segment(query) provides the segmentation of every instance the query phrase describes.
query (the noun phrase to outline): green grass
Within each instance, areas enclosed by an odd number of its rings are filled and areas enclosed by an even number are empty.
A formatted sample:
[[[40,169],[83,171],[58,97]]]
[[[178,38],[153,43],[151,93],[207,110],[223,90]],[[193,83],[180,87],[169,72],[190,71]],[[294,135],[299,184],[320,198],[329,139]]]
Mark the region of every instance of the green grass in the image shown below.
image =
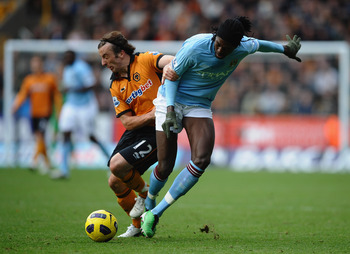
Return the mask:
[[[171,253],[350,253],[350,174],[302,174],[258,172],[254,173],[237,173],[224,170],[208,169],[199,182],[187,195],[181,198],[163,214],[157,227],[157,233],[151,240],[143,237],[128,239],[115,239],[106,243],[95,243],[88,238],[84,230],[85,219],[91,211],[102,209],[108,209],[117,217],[119,225],[119,234],[124,232],[131,221],[117,204],[115,196],[109,188],[107,182],[107,171],[73,170],[71,180],[54,181],[44,176],[24,170],[0,170],[0,253]],[[179,171],[175,171],[160,196],[159,200],[164,194]],[[145,179],[149,179],[149,172],[145,172]],[[200,232],[207,225],[208,232]]]

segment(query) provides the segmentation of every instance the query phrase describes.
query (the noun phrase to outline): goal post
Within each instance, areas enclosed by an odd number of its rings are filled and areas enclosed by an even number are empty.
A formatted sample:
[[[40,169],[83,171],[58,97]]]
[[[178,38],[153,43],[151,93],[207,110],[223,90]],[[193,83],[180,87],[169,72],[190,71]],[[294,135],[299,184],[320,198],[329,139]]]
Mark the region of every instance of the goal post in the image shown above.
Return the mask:
[[[15,156],[13,145],[14,141],[14,118],[11,113],[11,107],[15,96],[14,89],[14,80],[15,70],[14,53],[18,52],[37,53],[62,53],[68,50],[73,50],[78,53],[83,53],[96,54],[96,58],[98,56],[98,52],[97,48],[99,41],[95,40],[27,40],[10,39],[5,42],[4,51],[4,80],[3,103],[4,138],[5,162],[6,166],[13,166],[15,160],[14,156]],[[180,48],[183,42],[175,41],[160,41],[156,42],[152,41],[134,41],[130,40],[129,42],[136,47],[136,50],[140,52],[151,51],[158,51],[167,54],[175,54]]]
[[[14,90],[15,60],[14,56],[16,52],[22,52],[39,53],[43,54],[52,52],[61,53],[69,49],[76,51],[78,53],[83,53],[96,54],[96,60],[98,56],[97,46],[100,41],[94,40],[75,41],[63,40],[9,40],[5,42],[4,51],[4,81],[3,104],[4,136],[4,142],[6,163],[5,167],[14,165],[13,140],[14,142],[14,120],[11,112],[11,108],[14,97]],[[312,55],[334,55],[338,56],[339,76],[339,86],[338,113],[340,120],[341,149],[346,150],[349,146],[349,81],[350,59],[350,47],[348,43],[341,41],[328,42],[324,41],[304,41],[298,54],[302,57]],[[181,47],[183,41],[131,41],[129,42],[136,47],[136,51],[140,52],[151,51],[158,51],[167,54],[175,54]],[[250,61],[248,57],[245,61]],[[267,53],[258,53],[262,55]]]

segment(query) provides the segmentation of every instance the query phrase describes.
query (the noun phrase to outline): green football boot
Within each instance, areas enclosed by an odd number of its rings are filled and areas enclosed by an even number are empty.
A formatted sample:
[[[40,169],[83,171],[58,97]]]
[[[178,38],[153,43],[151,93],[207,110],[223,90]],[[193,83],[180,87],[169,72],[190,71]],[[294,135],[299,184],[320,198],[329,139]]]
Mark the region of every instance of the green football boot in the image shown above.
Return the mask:
[[[154,235],[156,230],[156,226],[159,220],[158,216],[153,214],[151,211],[147,211],[146,213],[142,214],[141,219],[141,231],[145,237],[150,238],[152,238]]]

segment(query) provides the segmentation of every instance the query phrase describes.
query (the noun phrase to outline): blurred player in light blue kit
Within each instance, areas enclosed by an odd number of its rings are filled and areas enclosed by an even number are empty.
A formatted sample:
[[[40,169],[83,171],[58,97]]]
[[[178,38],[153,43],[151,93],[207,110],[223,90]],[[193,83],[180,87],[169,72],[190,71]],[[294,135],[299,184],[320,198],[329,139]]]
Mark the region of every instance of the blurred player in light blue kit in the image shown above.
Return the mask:
[[[167,208],[173,204],[177,199],[188,192],[197,182],[209,164],[214,145],[215,137],[214,124],[212,118],[211,104],[220,88],[245,57],[258,51],[282,53],[291,58],[301,62],[296,55],[301,46],[300,39],[296,36],[292,39],[287,36],[288,42],[285,46],[268,41],[260,40],[247,36],[251,29],[251,23],[247,17],[239,17],[234,19],[227,19],[211,34],[198,34],[186,40],[171,63],[164,68],[163,78],[167,79],[159,89],[157,98],[153,101],[156,107],[156,121],[158,156],[159,164],[150,175],[150,185],[147,198],[145,203],[147,212],[142,215],[141,230],[146,237],[153,237],[159,218]],[[177,153],[177,135],[185,128],[191,148],[191,159],[186,167],[181,171],[160,203],[156,206],[155,198],[166,182],[173,169]]]
[[[54,171],[52,175],[52,179],[69,178],[69,160],[73,148],[72,143],[72,133],[78,130],[83,134],[87,135],[91,141],[95,143],[100,147],[108,159],[109,154],[99,141],[96,138],[94,134],[95,118],[98,112],[98,103],[93,89],[95,88],[96,80],[91,66],[86,62],[76,57],[76,52],[69,50],[64,53],[64,65],[62,77],[63,88],[63,92],[65,95],[65,101],[63,105],[59,119],[59,130],[63,135],[62,156],[62,160],[59,171]]]

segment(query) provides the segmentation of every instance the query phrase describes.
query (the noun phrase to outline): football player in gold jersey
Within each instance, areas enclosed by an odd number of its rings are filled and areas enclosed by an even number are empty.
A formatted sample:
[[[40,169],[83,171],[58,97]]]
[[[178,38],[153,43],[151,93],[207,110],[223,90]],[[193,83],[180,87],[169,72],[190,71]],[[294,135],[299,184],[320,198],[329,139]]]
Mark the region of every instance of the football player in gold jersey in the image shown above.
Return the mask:
[[[33,169],[37,167],[38,159],[38,155],[43,155],[47,169],[51,169],[51,164],[47,152],[45,141],[45,132],[49,118],[53,112],[54,104],[56,111],[56,116],[58,116],[62,103],[62,96],[58,89],[57,79],[55,75],[52,73],[45,72],[43,66],[43,59],[39,56],[35,56],[31,58],[30,63],[31,73],[26,76],[23,81],[20,90],[16,96],[11,112],[15,113],[28,97],[30,99],[31,111],[31,120],[32,128],[36,141],[36,148],[32,164]]]
[[[158,89],[161,83],[162,70],[174,57],[156,52],[134,53],[135,49],[119,31],[113,31],[106,34],[102,37],[98,46],[99,54],[101,58],[101,64],[112,71],[110,90],[114,105],[116,117],[120,119],[126,130],[123,134],[110,158],[108,165],[112,173],[109,179],[109,185],[118,198],[118,202],[124,210],[132,219],[132,223],[126,232],[118,237],[131,237],[140,235],[140,216],[144,211],[144,201],[147,195],[148,186],[144,181],[141,176],[150,166],[157,162],[157,154],[155,124],[155,109],[153,102],[157,95]]]

